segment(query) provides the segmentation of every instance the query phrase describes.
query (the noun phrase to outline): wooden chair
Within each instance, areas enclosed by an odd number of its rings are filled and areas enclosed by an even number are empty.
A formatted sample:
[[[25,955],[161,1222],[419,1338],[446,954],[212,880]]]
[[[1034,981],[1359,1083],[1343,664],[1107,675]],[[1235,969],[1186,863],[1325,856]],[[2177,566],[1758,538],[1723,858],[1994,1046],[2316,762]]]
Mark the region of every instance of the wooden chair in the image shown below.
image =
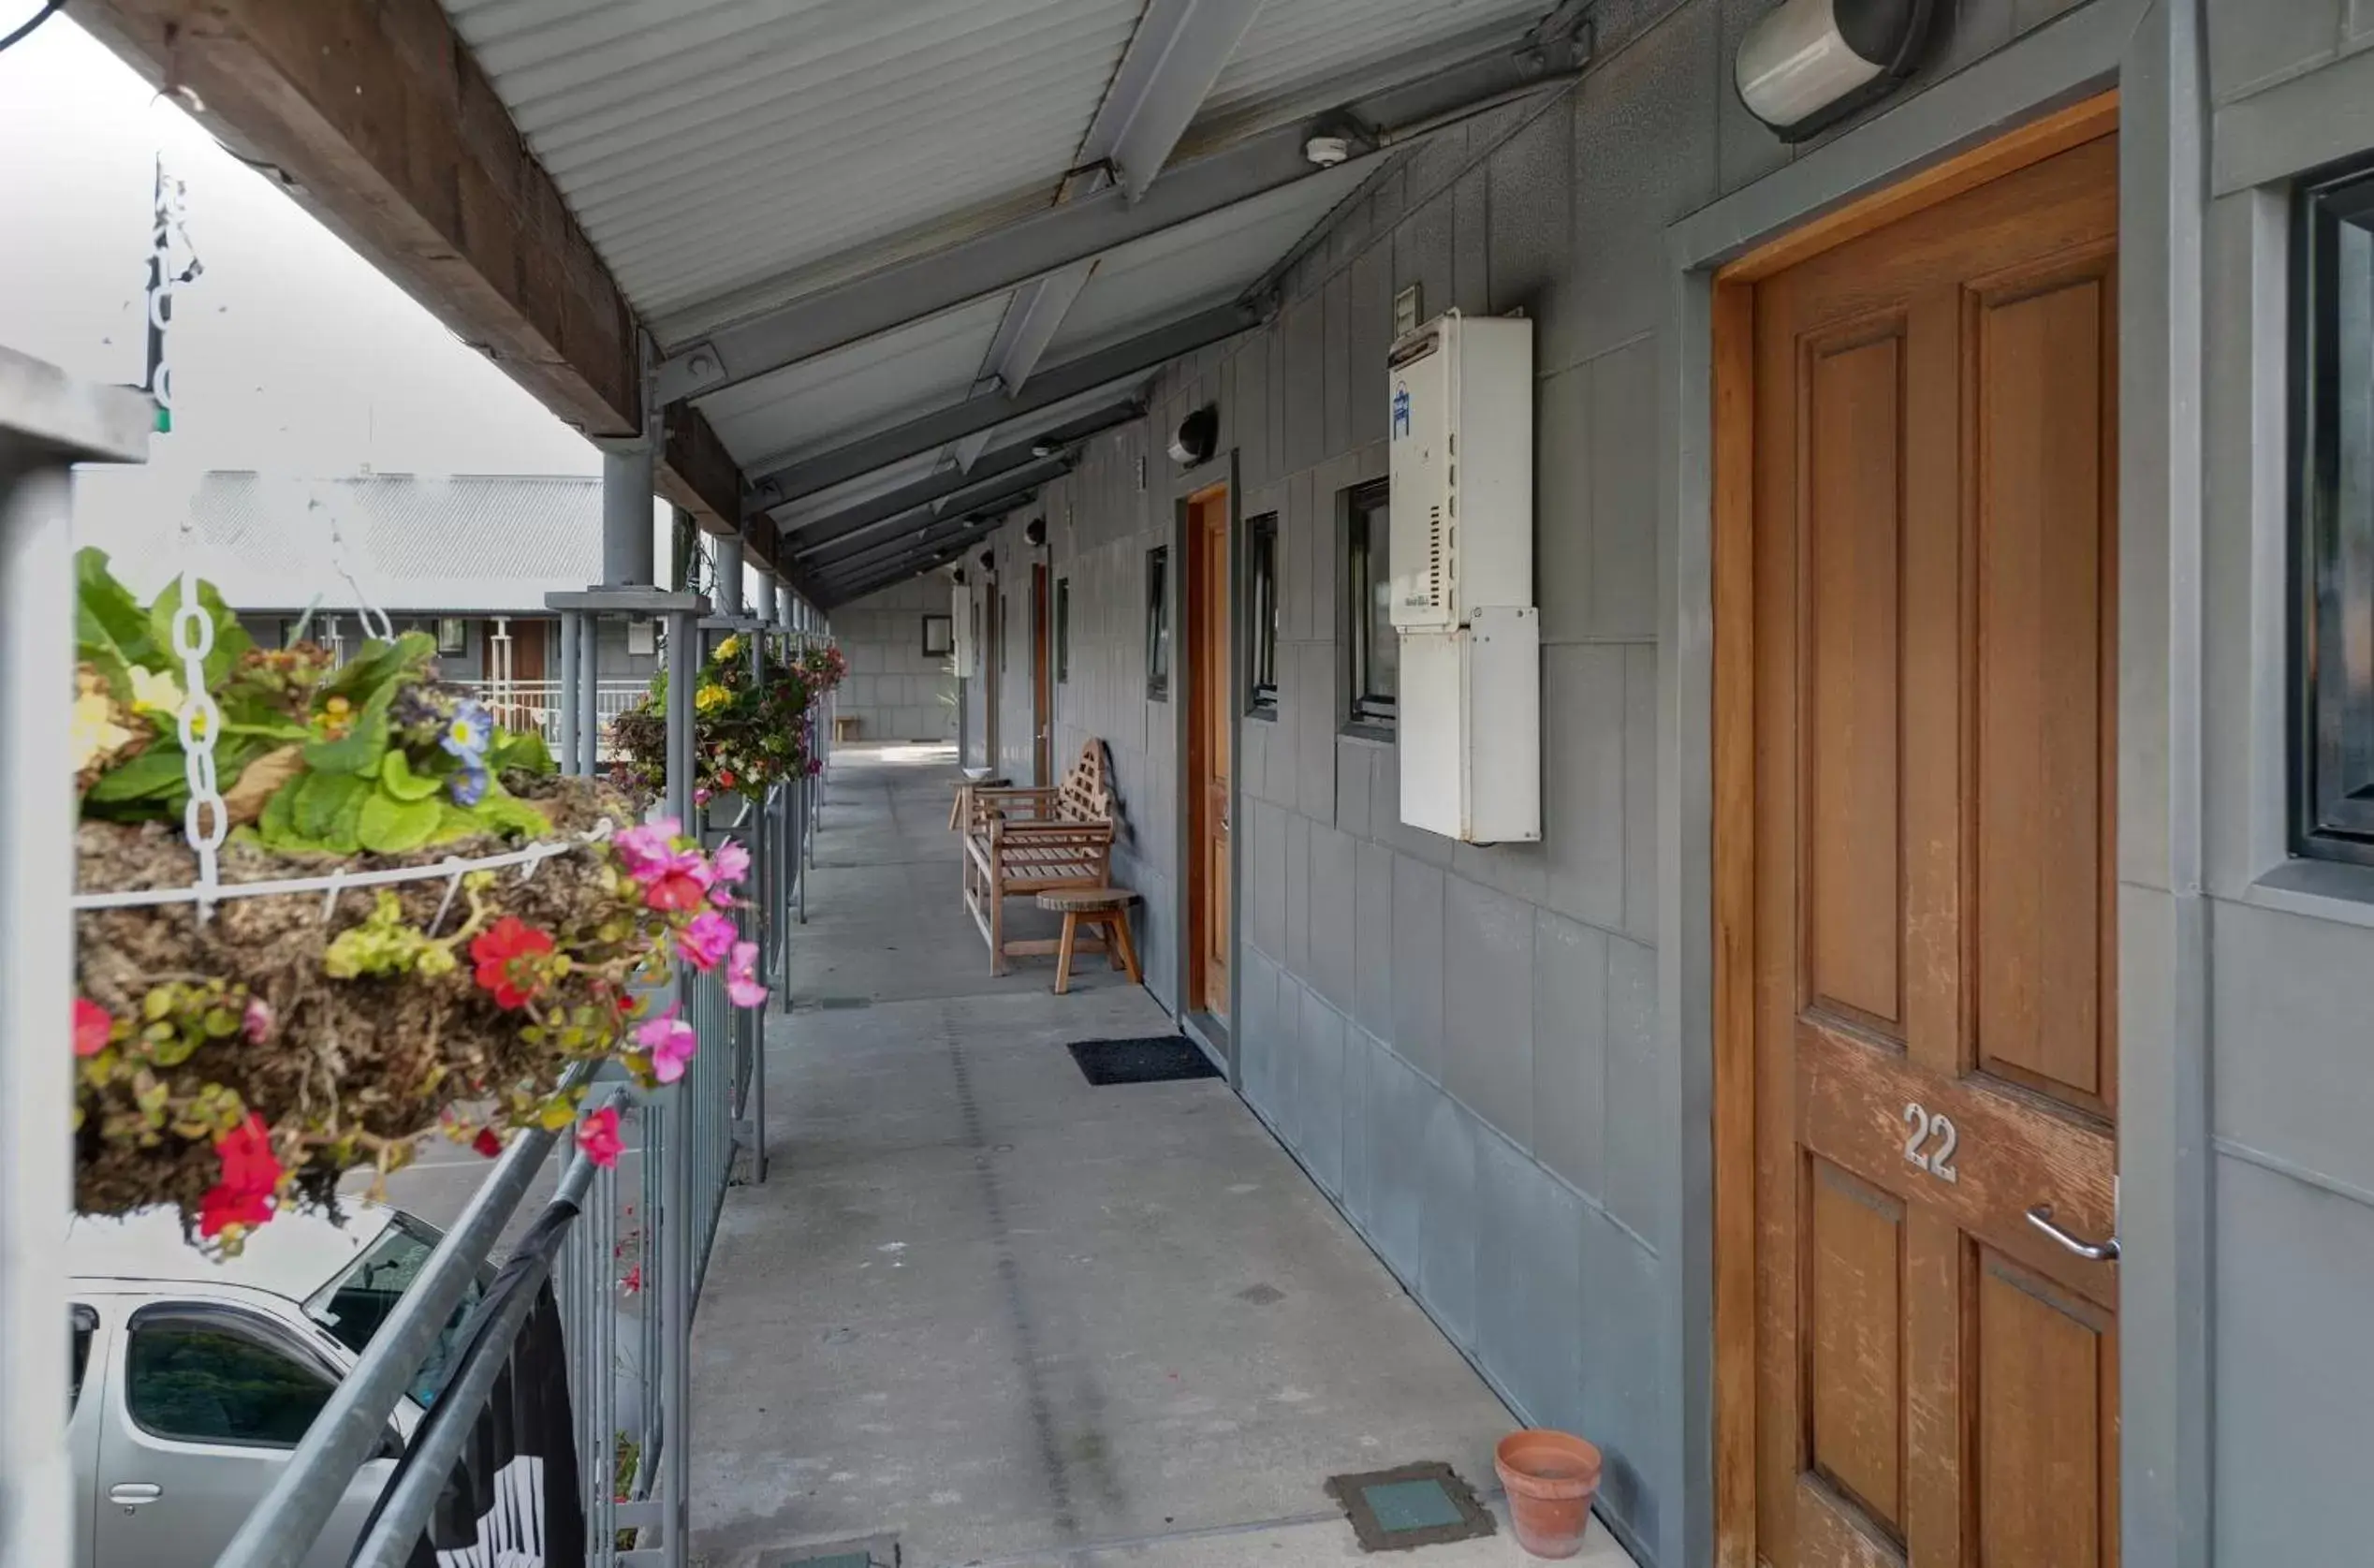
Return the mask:
[[[1102,888],[1109,885],[1111,850],[1121,816],[1103,742],[1091,740],[1061,784],[1055,788],[972,787],[964,795],[963,894],[966,905],[989,945],[992,974],[1003,975],[1010,956],[1058,953],[1059,940],[1004,938],[1004,907],[1007,898],[1063,889]]]

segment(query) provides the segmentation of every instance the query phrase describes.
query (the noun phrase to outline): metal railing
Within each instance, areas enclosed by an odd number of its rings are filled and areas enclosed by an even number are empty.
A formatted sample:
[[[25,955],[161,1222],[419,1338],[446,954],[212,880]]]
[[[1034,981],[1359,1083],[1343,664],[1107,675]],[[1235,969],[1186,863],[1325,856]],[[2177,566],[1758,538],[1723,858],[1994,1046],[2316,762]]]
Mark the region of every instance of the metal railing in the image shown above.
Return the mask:
[[[374,1455],[391,1414],[556,1145],[563,1164],[558,1204],[575,1208],[549,1270],[560,1311],[588,1551],[593,1568],[684,1568],[688,1551],[690,1331],[730,1184],[765,1180],[764,1010],[733,1008],[719,975],[681,972],[674,983],[700,1048],[678,1083],[646,1093],[608,1070],[593,1086],[592,1104],[616,1104],[637,1131],[641,1168],[639,1209],[622,1209],[619,1172],[594,1165],[573,1143],[541,1128],[518,1134],[223,1556],[217,1568],[294,1568],[311,1550],[359,1468]],[[776,1006],[784,1005],[791,927],[804,916],[805,884],[823,793],[822,774],[784,783],[708,840],[741,839],[755,867],[750,902],[737,915],[745,939],[758,942]],[[408,1561],[528,1312],[533,1288],[489,1306],[462,1332],[463,1343],[485,1339],[485,1371],[459,1377],[443,1398],[462,1419],[447,1419],[387,1498],[353,1561],[389,1568]],[[828,704],[818,704],[812,744],[821,759],[830,730]]]
[[[472,679],[450,682],[472,692],[505,729],[539,732],[557,755],[563,744],[567,689],[563,681]],[[640,679],[606,679],[595,683],[594,709],[600,730],[600,755],[606,759],[615,755],[609,729],[616,717],[642,703],[650,689],[649,681]]]

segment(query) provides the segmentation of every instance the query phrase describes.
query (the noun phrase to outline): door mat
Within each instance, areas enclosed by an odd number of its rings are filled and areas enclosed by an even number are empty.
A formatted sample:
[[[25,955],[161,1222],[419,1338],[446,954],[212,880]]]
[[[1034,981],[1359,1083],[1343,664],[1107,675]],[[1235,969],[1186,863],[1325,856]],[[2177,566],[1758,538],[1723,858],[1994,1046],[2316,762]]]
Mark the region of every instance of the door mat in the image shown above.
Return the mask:
[[[1221,1073],[1194,1043],[1180,1034],[1163,1036],[1097,1039],[1069,1043],[1067,1048],[1092,1086],[1142,1083],[1220,1077]]]
[[[1326,1492],[1345,1509],[1360,1548],[1366,1552],[1401,1550],[1490,1535],[1497,1530],[1492,1515],[1483,1506],[1473,1488],[1443,1462],[1411,1464],[1386,1471],[1331,1477],[1326,1483]]]

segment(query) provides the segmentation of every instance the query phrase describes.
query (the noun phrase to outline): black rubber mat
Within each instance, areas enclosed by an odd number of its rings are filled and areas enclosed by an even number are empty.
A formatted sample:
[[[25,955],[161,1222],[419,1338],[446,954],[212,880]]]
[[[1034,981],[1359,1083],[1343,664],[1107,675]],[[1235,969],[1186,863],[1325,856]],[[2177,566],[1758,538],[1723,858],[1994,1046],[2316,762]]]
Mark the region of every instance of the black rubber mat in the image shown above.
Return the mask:
[[[1221,1077],[1222,1074],[1194,1043],[1182,1035],[1101,1039],[1069,1043],[1068,1048],[1091,1085],[1101,1086]]]

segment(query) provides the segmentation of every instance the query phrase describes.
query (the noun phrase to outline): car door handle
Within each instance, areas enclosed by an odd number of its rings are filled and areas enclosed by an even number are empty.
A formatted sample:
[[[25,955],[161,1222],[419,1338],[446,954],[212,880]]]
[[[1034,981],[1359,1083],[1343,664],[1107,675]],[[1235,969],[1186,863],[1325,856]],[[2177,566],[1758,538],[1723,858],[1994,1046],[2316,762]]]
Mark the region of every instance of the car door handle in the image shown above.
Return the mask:
[[[2073,1253],[2091,1261],[2115,1261],[2119,1255],[2119,1241],[2115,1234],[2099,1242],[2088,1242],[2063,1228],[2054,1221],[2052,1205],[2041,1203],[2028,1209],[2026,1217],[2031,1224]]]
[[[161,1487],[155,1484],[144,1483],[118,1483],[110,1488],[109,1494],[110,1501],[129,1508],[158,1500],[162,1494]]]

